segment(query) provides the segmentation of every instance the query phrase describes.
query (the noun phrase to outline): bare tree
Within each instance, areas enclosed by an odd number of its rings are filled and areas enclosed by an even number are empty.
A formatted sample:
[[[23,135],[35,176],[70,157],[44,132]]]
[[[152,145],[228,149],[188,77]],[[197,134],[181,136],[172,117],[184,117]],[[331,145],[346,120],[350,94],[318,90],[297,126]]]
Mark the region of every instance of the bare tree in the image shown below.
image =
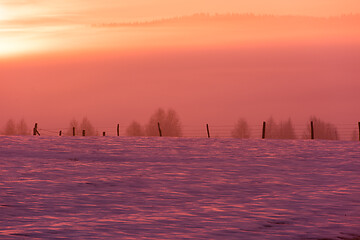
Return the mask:
[[[295,139],[296,137],[294,128],[292,122],[290,118],[289,119],[285,121],[281,121],[278,123],[271,117],[267,120],[266,125],[266,138],[277,139]]]
[[[17,134],[20,135],[30,135],[30,130],[27,125],[24,119],[21,119],[19,123],[18,121],[16,128],[17,130]]]
[[[311,117],[309,122],[313,121],[314,131],[314,135],[315,139],[317,139],[338,140],[339,138],[337,129],[333,124],[325,122],[314,116],[312,117]],[[311,131],[310,122],[307,126],[306,132],[303,135],[305,139],[309,139],[311,134]]]
[[[27,125],[24,119],[21,119],[17,124],[13,119],[9,119],[6,124],[4,128],[4,134],[7,135],[30,135],[30,130]]]
[[[129,136],[145,136],[145,132],[143,128],[138,122],[134,121],[127,127],[126,131],[126,135]]]
[[[246,120],[241,118],[242,119],[239,119],[231,133],[231,136],[235,138],[250,138],[250,133],[248,124]]]
[[[77,120],[74,118],[70,121],[69,126],[69,127],[65,133],[65,135],[69,136],[73,136],[73,128],[75,128],[75,133],[76,135],[80,135],[80,131],[79,129]]]
[[[266,135],[265,133],[266,138],[273,139],[279,138],[278,137],[278,125],[273,118],[274,117],[270,117],[266,122]]]
[[[356,129],[354,129],[352,133],[351,140],[354,141],[359,141],[359,131]]]
[[[169,109],[167,112],[166,121],[162,124],[164,124],[164,136],[169,136],[178,137],[182,136],[182,129],[179,117],[177,113],[173,109]]]
[[[160,108],[151,116],[151,117],[145,129],[147,137],[148,136],[158,136],[159,134],[157,125],[158,121],[161,125],[162,128],[163,126],[163,124],[166,120],[166,114],[164,110]]]
[[[97,134],[96,130],[95,129],[91,123],[88,119],[87,117],[84,117],[80,125],[80,129],[79,129],[81,132],[81,134],[83,130],[85,130],[86,136],[96,136]]]
[[[181,125],[180,120],[177,114],[174,110],[170,109],[166,112],[163,109],[159,108],[151,117],[146,127],[145,131],[148,136],[157,136],[159,135],[158,128],[158,123],[160,123],[163,137],[164,136],[178,137],[182,136],[182,129]]]
[[[97,132],[87,117],[84,117],[81,123],[79,124],[78,122],[75,118],[70,121],[69,126],[69,127],[65,133],[65,135],[69,136],[73,136],[73,129],[75,126],[75,135],[78,136],[82,136],[82,131],[85,130],[86,137],[87,136],[95,136],[99,134]]]
[[[286,121],[281,121],[278,125],[278,129],[277,138],[282,139],[295,139],[296,137],[293,125],[291,120],[290,118]]]
[[[4,135],[15,135],[17,134],[15,121],[13,119],[9,119],[6,124],[4,130]]]

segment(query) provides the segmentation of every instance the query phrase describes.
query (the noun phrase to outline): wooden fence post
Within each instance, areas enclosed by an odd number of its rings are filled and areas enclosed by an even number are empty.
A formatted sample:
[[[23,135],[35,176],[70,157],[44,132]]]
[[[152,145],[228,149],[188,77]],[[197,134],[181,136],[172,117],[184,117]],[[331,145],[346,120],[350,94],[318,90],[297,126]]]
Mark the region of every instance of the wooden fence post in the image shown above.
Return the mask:
[[[37,127],[37,123],[35,123],[35,125],[33,129],[33,135],[35,136],[36,135]]]
[[[73,127],[73,136],[75,136],[75,127]]]
[[[159,136],[162,137],[162,133],[159,121],[158,124]]]
[[[36,122],[35,125],[33,129],[33,134],[34,136],[39,135],[40,137],[40,133],[38,132],[38,128],[37,130],[38,125]]]
[[[265,136],[266,130],[266,123],[264,120],[263,124],[262,133],[262,139],[265,139],[266,135]]]
[[[210,138],[210,134],[209,125],[207,124],[206,123],[207,133],[208,138]]]
[[[313,121],[311,121],[311,139],[314,139],[314,128]]]
[[[121,135],[120,134],[120,124],[117,124],[117,136]]]

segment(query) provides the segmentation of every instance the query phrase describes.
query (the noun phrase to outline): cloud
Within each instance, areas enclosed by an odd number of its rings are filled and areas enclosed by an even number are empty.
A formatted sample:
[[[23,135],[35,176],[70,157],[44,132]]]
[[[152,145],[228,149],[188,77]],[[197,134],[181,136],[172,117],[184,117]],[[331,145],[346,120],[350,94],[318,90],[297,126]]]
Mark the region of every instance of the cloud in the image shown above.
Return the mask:
[[[1,24],[3,27],[8,26],[8,27],[17,26],[25,27],[30,26],[42,26],[47,25],[45,26],[53,25],[57,25],[70,24],[75,22],[71,18],[75,16],[67,15],[54,15],[52,16],[42,16],[30,17],[20,18],[9,20],[2,21]]]
[[[40,0],[3,0],[1,3],[2,5],[13,6],[25,5],[34,4],[41,2]]]
[[[159,38],[174,37],[166,42],[177,42],[180,38],[183,43],[188,39],[192,43],[222,43],[224,42],[236,44],[240,42],[254,42],[252,41],[265,42],[269,41],[274,42],[284,41],[287,42],[292,41],[294,42],[314,40],[320,42],[324,40],[329,41],[342,41],[359,39],[360,35],[358,29],[360,22],[360,15],[346,15],[339,17],[328,18],[324,17],[286,16],[264,15],[240,14],[195,14],[195,15],[146,21],[132,22],[116,22],[93,24],[92,27],[97,28],[103,28],[115,32],[122,28],[128,31],[136,31],[144,33],[149,32],[148,36],[158,34]]]
[[[145,21],[127,21],[93,24],[94,27],[126,27],[130,26],[134,27],[139,26],[143,27],[150,26],[148,27],[155,26],[183,26],[206,25],[222,27],[225,26],[230,25],[234,27],[239,26],[247,26],[245,25],[255,26],[255,24],[262,25],[273,25],[290,26],[288,25],[297,26],[306,25],[307,28],[312,28],[308,24],[314,23],[317,25],[327,25],[336,22],[349,25],[360,23],[360,14],[343,15],[338,17],[314,17],[295,15],[266,15],[244,14],[217,14],[200,13],[196,14],[167,18],[161,18]]]

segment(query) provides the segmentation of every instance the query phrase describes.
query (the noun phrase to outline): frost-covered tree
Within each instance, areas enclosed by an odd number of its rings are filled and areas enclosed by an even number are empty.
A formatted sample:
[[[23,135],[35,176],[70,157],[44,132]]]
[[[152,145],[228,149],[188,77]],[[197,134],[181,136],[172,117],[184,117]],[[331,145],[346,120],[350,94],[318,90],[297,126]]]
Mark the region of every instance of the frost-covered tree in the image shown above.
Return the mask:
[[[295,139],[296,137],[293,125],[291,120],[290,118],[286,121],[281,121],[278,125],[277,134],[277,138],[282,139]]]
[[[78,136],[82,136],[82,131],[85,130],[86,137],[87,136],[96,136],[97,134],[96,130],[88,119],[89,118],[84,117],[81,123],[79,124],[77,120],[75,118],[70,121],[69,126],[69,127],[65,133],[65,135],[69,136],[73,136],[73,129],[75,126],[75,135]]]
[[[159,135],[158,128],[158,123],[160,123],[163,137],[164,136],[178,137],[182,136],[182,129],[180,120],[177,114],[174,110],[170,109],[166,112],[163,109],[159,108],[151,117],[145,129],[146,135],[151,136],[157,136]]]
[[[266,122],[266,128],[265,137],[270,139],[274,139],[278,138],[278,126],[273,117],[270,117]]]
[[[310,118],[309,124],[307,124],[307,127],[305,132],[303,135],[305,139],[307,139],[311,138],[311,129],[310,124],[311,120],[313,122],[314,130],[314,138],[317,139],[337,140],[339,139],[338,133],[337,129],[333,124],[325,122],[314,116]]]
[[[4,130],[4,135],[15,135],[17,134],[15,121],[13,119],[9,119],[6,124]]]
[[[27,125],[24,119],[21,119],[19,123],[18,121],[16,128],[18,136],[19,135],[30,135],[31,131],[30,133],[30,130]]]
[[[354,131],[353,129],[351,140],[354,141],[359,141],[359,132],[356,128]]]
[[[267,120],[266,125],[266,132],[265,134],[266,138],[277,139],[295,139],[296,137],[294,129],[292,122],[290,118],[286,121],[281,121],[278,123],[271,117]]]
[[[167,111],[166,120],[163,124],[164,124],[164,136],[171,136],[178,137],[182,136],[182,128],[180,120],[178,115],[175,111],[175,110],[170,109]]]
[[[87,117],[84,117],[80,125],[80,128],[81,134],[83,130],[85,130],[86,136],[96,136],[97,134],[96,130],[95,129]]]
[[[70,121],[69,126],[66,132],[65,131],[65,135],[69,136],[73,136],[73,129],[75,126],[75,135],[79,135],[78,132],[79,134],[79,129],[77,120],[74,118]]]
[[[13,119],[9,119],[5,125],[3,133],[6,135],[30,135],[30,131],[24,119],[21,119],[17,124]]]
[[[248,124],[246,120],[241,118],[241,119],[238,120],[234,127],[234,128],[231,133],[231,136],[235,138],[250,138],[250,132]]]
[[[162,109],[160,108],[151,116],[149,121],[145,128],[146,134],[148,136],[159,136],[158,127],[158,121],[160,124],[162,129],[164,129],[165,125],[164,123],[166,120],[166,112]]]
[[[143,128],[138,122],[134,121],[127,127],[126,131],[126,135],[129,136],[145,136],[145,133]]]

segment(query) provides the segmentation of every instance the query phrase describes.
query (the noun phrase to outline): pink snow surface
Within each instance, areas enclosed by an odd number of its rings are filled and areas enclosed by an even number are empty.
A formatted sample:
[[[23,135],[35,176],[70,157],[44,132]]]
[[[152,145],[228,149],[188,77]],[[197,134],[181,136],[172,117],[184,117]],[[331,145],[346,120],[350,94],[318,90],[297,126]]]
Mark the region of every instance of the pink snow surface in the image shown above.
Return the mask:
[[[212,239],[358,239],[360,231],[360,142],[295,140],[256,140],[180,138],[68,137],[10,137],[0,136],[0,239]]]

